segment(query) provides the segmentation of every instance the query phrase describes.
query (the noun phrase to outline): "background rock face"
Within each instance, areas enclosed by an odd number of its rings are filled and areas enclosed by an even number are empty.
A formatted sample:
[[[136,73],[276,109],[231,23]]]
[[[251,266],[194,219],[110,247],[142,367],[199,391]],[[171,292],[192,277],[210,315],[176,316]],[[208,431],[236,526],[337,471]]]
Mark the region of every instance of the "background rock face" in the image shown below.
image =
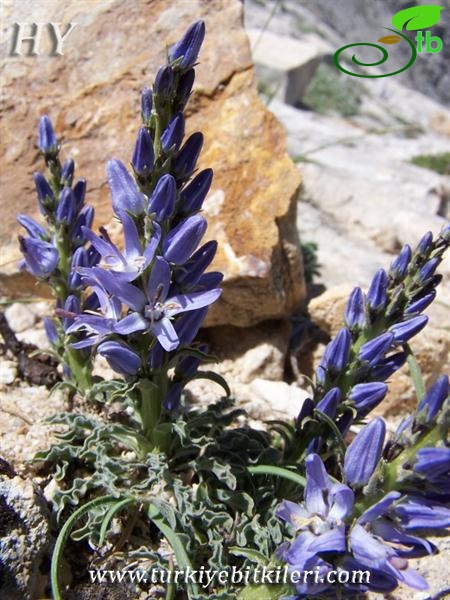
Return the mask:
[[[274,117],[258,99],[247,37],[242,26],[242,3],[237,0],[181,0],[177,2],[133,0],[73,1],[63,7],[57,0],[42,2],[5,0],[2,8],[5,31],[1,48],[4,95],[0,105],[2,148],[0,250],[2,257],[0,271],[0,294],[10,296],[42,294],[29,277],[17,273],[15,264],[18,257],[15,216],[18,211],[37,214],[31,174],[42,167],[36,148],[36,128],[39,116],[48,112],[63,143],[62,156],[73,156],[77,164],[77,175],[88,179],[88,202],[96,207],[98,224],[111,220],[109,192],[105,180],[105,164],[109,158],[116,157],[128,164],[139,125],[139,89],[150,84],[152,75],[165,58],[165,48],[176,40],[193,20],[204,18],[207,28],[206,42],[200,57],[194,94],[189,107],[188,132],[201,129],[206,136],[200,167],[214,166],[215,178],[205,211],[209,221],[208,237],[218,239],[220,251],[214,266],[226,273],[222,300],[210,312],[208,323],[246,326],[264,319],[286,314],[304,294],[302,268],[295,224],[295,199],[301,178],[286,153],[284,132]],[[47,28],[43,29],[40,56],[11,56],[13,22],[50,22],[66,23],[78,23],[63,45],[64,56],[49,56],[52,46]]]

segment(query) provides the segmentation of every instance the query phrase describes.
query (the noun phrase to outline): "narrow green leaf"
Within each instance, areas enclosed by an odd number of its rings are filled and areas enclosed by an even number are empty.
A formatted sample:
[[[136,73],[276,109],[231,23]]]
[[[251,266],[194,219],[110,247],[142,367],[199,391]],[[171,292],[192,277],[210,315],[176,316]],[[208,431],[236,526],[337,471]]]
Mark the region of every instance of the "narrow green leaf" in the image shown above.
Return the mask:
[[[126,506],[135,502],[135,498],[126,498],[121,500],[112,506],[108,511],[103,520],[100,531],[99,544],[100,548],[104,543],[107,531],[111,521],[114,517],[120,510]]]
[[[222,387],[228,396],[231,396],[231,391],[226,381],[223,377],[216,373],[212,371],[199,371],[193,375],[185,380],[186,384],[192,380],[205,379],[212,381],[216,383]]]
[[[148,509],[148,516],[158,528],[165,537],[171,546],[175,554],[179,568],[193,570],[192,566],[183,544],[176,532],[171,529],[165,522],[161,516],[157,507],[153,504],[149,504]],[[200,594],[197,584],[194,582],[190,582],[189,586],[190,590],[189,595],[190,600],[195,600]]]
[[[418,403],[425,396],[426,390],[421,371],[420,367],[410,346],[408,343],[403,344],[403,348],[406,353],[407,357],[407,361],[410,373],[415,389]]]
[[[296,483],[302,487],[305,487],[306,483],[306,479],[302,476],[297,473],[282,467],[273,466],[269,465],[258,465],[256,466],[252,466],[247,469],[250,473],[255,474],[261,474],[272,475],[276,476],[292,481]]]
[[[50,575],[53,600],[63,600],[59,586],[58,575],[60,563],[66,542],[75,523],[87,512],[94,507],[113,502],[117,502],[117,498],[112,496],[103,496],[86,503],[78,509],[70,516],[61,529],[56,541],[51,562],[51,571]]]
[[[239,556],[247,558],[256,562],[262,565],[267,565],[270,560],[258,551],[250,548],[242,548],[237,546],[229,547],[229,553],[235,556]]]

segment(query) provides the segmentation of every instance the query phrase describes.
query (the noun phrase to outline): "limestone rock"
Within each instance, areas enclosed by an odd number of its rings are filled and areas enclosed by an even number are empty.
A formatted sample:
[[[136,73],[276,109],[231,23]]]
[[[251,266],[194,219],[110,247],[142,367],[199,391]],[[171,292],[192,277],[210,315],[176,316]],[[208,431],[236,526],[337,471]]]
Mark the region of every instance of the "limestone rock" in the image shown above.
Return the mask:
[[[7,360],[2,360],[0,363],[0,384],[9,385],[13,383],[17,375],[17,366],[15,362]]]
[[[22,303],[16,302],[9,306],[5,311],[5,315],[10,326],[15,333],[21,332],[33,326],[36,321],[36,315],[31,311],[29,307]]]
[[[275,92],[275,96],[286,103],[295,106],[300,102],[309,83],[321,61],[327,56],[332,57],[332,47],[316,34],[312,33],[307,34],[300,40],[259,29],[247,29],[252,49],[252,55],[259,81],[268,86],[270,95]]]
[[[6,476],[0,476],[0,525],[1,529],[0,542],[0,563],[1,567],[0,588],[0,596],[9,600],[30,600],[34,598],[42,597],[46,581],[40,570],[41,565],[46,556],[50,543],[49,512],[42,494],[35,487],[31,481],[26,481],[18,476],[11,479]]]
[[[273,411],[284,414],[288,418],[295,418],[299,413],[304,400],[309,396],[308,392],[292,384],[290,385],[283,381],[270,381],[258,378],[251,383],[251,390],[269,405],[268,415]]]
[[[209,219],[208,237],[218,239],[220,251],[213,267],[225,272],[223,297],[210,312],[208,324],[229,324],[247,326],[264,319],[286,315],[304,294],[302,264],[295,225],[295,199],[301,178],[286,153],[285,134],[276,119],[258,99],[248,40],[242,25],[242,3],[237,0],[150,2],[110,0],[94,3],[77,0],[67,4],[62,15],[60,3],[56,0],[39,3],[6,1],[2,8],[5,33],[2,43],[2,64],[3,98],[0,105],[2,124],[2,220],[0,228],[0,246],[4,265],[0,273],[0,296],[42,295],[31,279],[17,272],[16,261],[19,257],[15,236],[18,231],[14,216],[19,210],[36,216],[37,210],[31,172],[42,168],[35,145],[37,121],[40,114],[49,113],[62,140],[62,155],[75,157],[78,175],[88,179],[87,201],[96,207],[97,225],[111,220],[110,200],[105,175],[105,162],[114,156],[128,163],[139,124],[139,89],[150,84],[155,69],[165,61],[166,47],[175,41],[191,22],[202,17],[206,22],[207,36],[197,69],[197,79],[189,110],[187,133],[202,130],[206,138],[199,167],[213,166],[216,178],[204,211]],[[51,56],[48,32],[43,32],[40,56],[9,56],[13,22],[77,22],[64,45],[64,56]]]

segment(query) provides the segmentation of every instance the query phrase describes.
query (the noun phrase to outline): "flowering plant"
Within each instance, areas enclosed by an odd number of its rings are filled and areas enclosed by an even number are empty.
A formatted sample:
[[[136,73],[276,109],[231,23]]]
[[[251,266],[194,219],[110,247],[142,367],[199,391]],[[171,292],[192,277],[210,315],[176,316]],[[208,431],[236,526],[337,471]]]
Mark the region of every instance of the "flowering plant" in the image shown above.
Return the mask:
[[[67,539],[88,540],[104,564],[132,564],[134,570],[169,568],[175,559],[179,567],[197,571],[283,566],[287,573],[316,571],[315,580],[264,584],[188,580],[186,591],[189,598],[302,598],[373,591],[390,592],[400,583],[424,590],[427,582],[408,565],[408,559],[436,551],[421,531],[450,526],[449,494],[450,451],[446,442],[450,420],[447,377],[442,375],[426,393],[408,341],[427,325],[424,309],[434,300],[441,276],[435,273],[450,242],[449,226],[436,237],[427,232],[414,250],[406,245],[387,271],[377,271],[366,294],[358,287],[350,295],[342,328],[326,348],[312,384],[312,395],[303,404],[295,422],[271,422],[263,432],[236,421],[243,412],[234,407],[227,383],[213,372],[198,367],[211,359],[204,344],[195,341],[209,306],[219,298],[222,273],[207,271],[218,247],[213,240],[200,245],[208,223],[200,212],[212,181],[212,169],[194,172],[204,139],[198,131],[185,140],[184,110],[194,83],[195,65],[205,33],[204,22],[196,22],[169,51],[167,63],[158,70],[152,87],[141,92],[141,120],[129,171],[119,159],[110,160],[106,166],[113,211],[123,233],[123,246],[115,244],[105,227],[93,232],[93,209],[84,204],[85,180],[73,184],[74,163],[70,158],[61,166],[58,142],[48,116],[41,117],[38,144],[49,170],[49,180],[37,172],[35,182],[45,227],[24,214],[17,217],[29,236],[19,238],[26,270],[50,286],[56,298],[55,316],[46,322],[47,333],[68,385],[84,399],[79,410],[53,416],[49,422],[66,425],[56,444],[36,457],[54,469],[53,507],[60,530],[52,561],[52,587],[55,600],[62,598],[59,565]],[[383,419],[367,420],[371,411],[384,399],[392,376],[407,360],[416,386],[418,407],[388,440]],[[207,377],[223,386],[226,396],[205,410],[186,408],[182,388],[197,377]],[[110,381],[92,375],[95,355],[103,356],[119,377]],[[364,582],[330,581],[327,574],[361,569],[370,575]],[[174,598],[175,588],[168,583],[165,598]]]

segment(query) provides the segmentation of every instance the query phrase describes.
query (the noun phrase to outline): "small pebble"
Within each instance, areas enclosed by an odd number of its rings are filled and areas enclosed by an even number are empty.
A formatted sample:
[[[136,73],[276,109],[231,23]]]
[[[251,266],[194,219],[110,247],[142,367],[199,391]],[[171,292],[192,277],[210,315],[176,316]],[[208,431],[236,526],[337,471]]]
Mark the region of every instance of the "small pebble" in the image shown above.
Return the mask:
[[[9,385],[13,383],[17,375],[17,368],[16,364],[12,361],[2,361],[0,364],[0,384]]]
[[[32,312],[28,306],[23,303],[16,302],[9,306],[5,311],[6,318],[11,328],[15,332],[21,332],[32,327],[36,321],[36,315]]]

